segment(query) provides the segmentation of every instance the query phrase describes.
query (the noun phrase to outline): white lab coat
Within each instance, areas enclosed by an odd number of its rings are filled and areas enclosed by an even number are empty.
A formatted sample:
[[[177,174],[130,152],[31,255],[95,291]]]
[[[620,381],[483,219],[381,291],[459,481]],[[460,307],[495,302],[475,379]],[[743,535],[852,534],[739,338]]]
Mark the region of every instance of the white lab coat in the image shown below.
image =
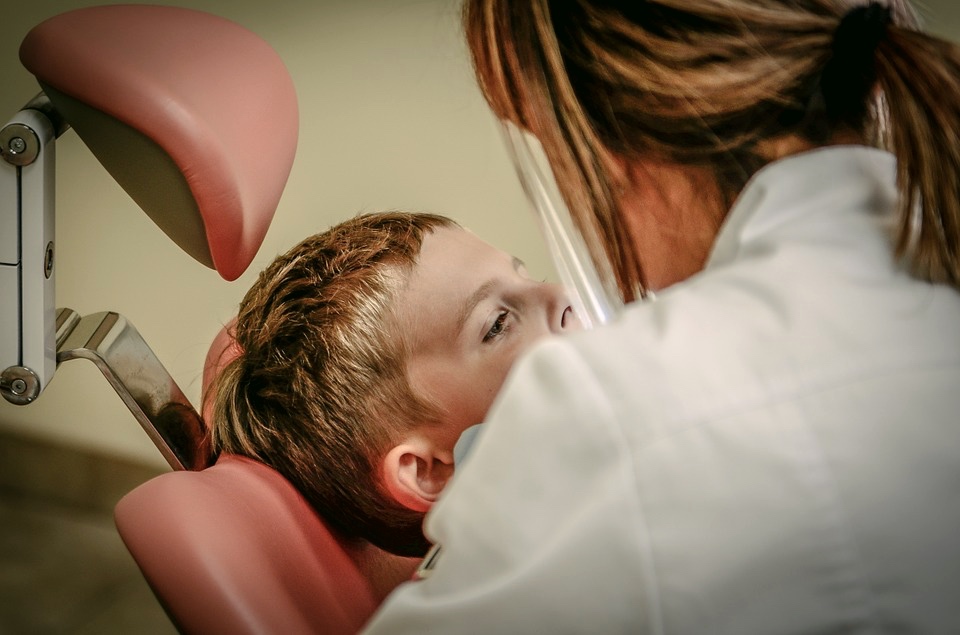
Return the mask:
[[[613,326],[545,342],[517,364],[466,464],[428,517],[427,530],[445,549],[430,579],[406,584],[393,594],[368,628],[370,633],[682,633],[696,635],[806,633],[960,633],[960,292],[911,279],[894,265],[887,227],[895,202],[893,156],[862,147],[821,149],[773,163],[754,177],[727,218],[704,272],[663,292],[655,303],[632,305]]]

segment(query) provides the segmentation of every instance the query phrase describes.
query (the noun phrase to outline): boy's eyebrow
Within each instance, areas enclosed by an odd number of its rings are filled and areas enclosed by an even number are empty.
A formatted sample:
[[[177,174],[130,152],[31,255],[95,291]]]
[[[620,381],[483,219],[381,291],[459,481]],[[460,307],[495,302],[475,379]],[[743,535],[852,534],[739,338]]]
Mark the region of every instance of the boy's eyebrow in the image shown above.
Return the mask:
[[[477,305],[490,295],[499,282],[495,279],[490,279],[485,282],[476,289],[464,302],[459,313],[457,321],[456,333],[461,333],[467,320]],[[524,262],[515,256],[511,258],[514,270],[518,271],[525,266]]]
[[[477,288],[464,302],[458,317],[456,331],[458,334],[462,332],[467,320],[478,304],[491,294],[497,283],[496,279],[490,279]]]

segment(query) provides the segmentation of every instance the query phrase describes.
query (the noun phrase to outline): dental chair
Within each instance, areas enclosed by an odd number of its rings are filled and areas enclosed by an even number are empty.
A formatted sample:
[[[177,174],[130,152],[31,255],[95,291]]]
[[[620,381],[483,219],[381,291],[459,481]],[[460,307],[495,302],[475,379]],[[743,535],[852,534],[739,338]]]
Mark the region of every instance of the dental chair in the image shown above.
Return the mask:
[[[0,396],[24,407],[38,399],[60,363],[81,358],[94,362],[173,469],[133,490],[118,503],[114,514],[119,534],[176,627],[184,633],[347,633],[358,630],[390,588],[411,575],[415,563],[337,537],[284,478],[263,464],[238,456],[213,456],[206,424],[132,325],[114,311],[82,316],[69,309],[55,309],[54,152],[56,139],[72,127],[96,157],[161,230],[193,258],[233,281],[247,268],[262,243],[290,171],[296,147],[298,122],[296,97],[290,77],[276,53],[256,35],[223,18],[183,8],[142,5],[113,5],[80,9],[55,16],[31,30],[20,47],[21,62],[36,76],[42,90],[0,132],[0,367]],[[211,345],[204,371],[204,390],[236,350],[228,325]]]
[[[220,455],[213,466],[200,472],[177,471],[158,476],[128,493],[116,506],[115,518],[120,534],[175,624],[187,633],[220,633],[345,634],[357,632],[389,592],[398,584],[410,578],[419,560],[389,555],[371,545],[345,540],[332,531],[282,475],[263,464],[242,456]],[[216,337],[208,352],[203,376],[205,396],[219,369],[239,352],[227,326]],[[169,554],[181,554],[175,562]]]

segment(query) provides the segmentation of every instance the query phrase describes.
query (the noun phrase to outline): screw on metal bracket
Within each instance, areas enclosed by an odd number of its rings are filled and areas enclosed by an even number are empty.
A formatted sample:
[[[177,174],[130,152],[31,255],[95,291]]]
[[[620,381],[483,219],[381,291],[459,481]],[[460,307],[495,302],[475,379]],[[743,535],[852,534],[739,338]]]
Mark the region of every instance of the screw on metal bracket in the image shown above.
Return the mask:
[[[53,273],[54,263],[54,244],[51,240],[46,247],[44,257],[44,272],[45,278],[49,279]]]
[[[40,392],[40,382],[38,377],[31,369],[18,366],[10,366],[0,374],[0,393],[8,402],[18,405],[25,405],[34,401]]]
[[[27,143],[23,138],[19,137],[13,137],[8,144],[8,149],[10,153],[15,155],[21,153],[25,151],[27,147]]]
[[[6,162],[18,166],[25,166],[31,164],[38,156],[40,149],[39,137],[30,127],[19,123],[11,123],[0,130],[0,154]]]

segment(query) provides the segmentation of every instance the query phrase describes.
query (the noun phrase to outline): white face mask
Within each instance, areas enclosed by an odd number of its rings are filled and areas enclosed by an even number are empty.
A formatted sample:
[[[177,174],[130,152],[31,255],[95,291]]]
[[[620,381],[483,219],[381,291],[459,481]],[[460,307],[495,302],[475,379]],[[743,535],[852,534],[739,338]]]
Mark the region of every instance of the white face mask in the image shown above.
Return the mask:
[[[501,121],[504,138],[522,185],[539,221],[539,225],[562,283],[567,287],[573,307],[585,329],[609,323],[624,306],[617,293],[605,282],[614,280],[609,268],[602,271],[597,270],[581,235],[574,227],[569,211],[560,194],[553,174],[539,141],[533,136],[510,122]]]

